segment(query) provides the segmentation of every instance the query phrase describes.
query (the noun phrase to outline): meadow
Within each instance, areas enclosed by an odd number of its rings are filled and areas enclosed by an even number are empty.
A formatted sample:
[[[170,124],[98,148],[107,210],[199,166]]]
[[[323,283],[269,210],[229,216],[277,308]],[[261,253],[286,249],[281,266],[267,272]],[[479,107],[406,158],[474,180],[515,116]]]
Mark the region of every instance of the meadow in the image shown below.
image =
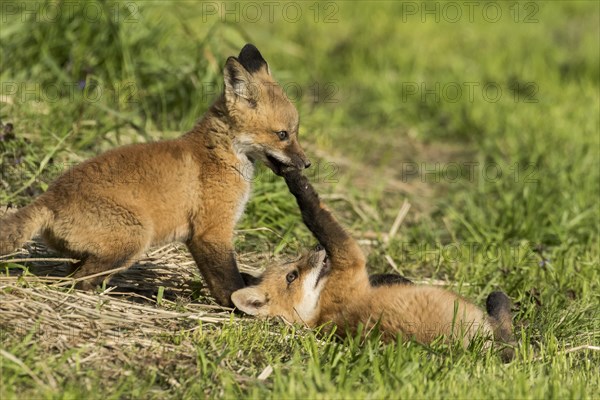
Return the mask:
[[[401,342],[383,345],[376,333],[344,340],[277,320],[261,321],[216,308],[183,246],[156,249],[98,294],[79,293],[51,274],[67,264],[37,242],[0,262],[0,398],[597,398],[600,394],[600,4],[590,1],[518,2],[477,1],[473,2],[263,2],[122,1],[24,2],[8,1],[0,3],[0,214],[11,206],[25,206],[71,165],[119,145],[173,138],[189,130],[221,92],[223,62],[248,42],[256,44],[301,114],[301,143],[314,162],[308,173],[324,200],[365,248],[371,272],[397,272],[417,282],[445,286],[482,305],[490,291],[502,289],[513,299],[515,331],[519,344],[515,361],[504,365],[495,354],[445,346]],[[252,272],[293,256],[314,243],[283,181],[262,166],[254,180],[253,194],[237,232],[236,248],[241,269]]]

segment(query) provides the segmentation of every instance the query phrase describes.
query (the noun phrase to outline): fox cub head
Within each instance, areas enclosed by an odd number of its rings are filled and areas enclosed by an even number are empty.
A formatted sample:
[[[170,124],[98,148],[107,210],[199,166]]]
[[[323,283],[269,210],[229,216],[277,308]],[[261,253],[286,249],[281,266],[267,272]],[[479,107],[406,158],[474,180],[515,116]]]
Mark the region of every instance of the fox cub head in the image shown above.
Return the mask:
[[[232,301],[238,309],[248,314],[262,317],[273,316],[280,316],[290,322],[296,322],[311,325],[319,316],[319,301],[321,293],[328,279],[331,268],[330,261],[324,249],[318,246],[315,250],[309,252],[297,260],[279,265],[269,267],[258,280],[257,284],[237,291],[232,294]]]
[[[267,63],[255,46],[248,44],[243,47],[238,57],[229,57],[224,68],[225,102],[234,133],[234,143],[236,150],[253,160],[260,159],[278,175],[287,167],[301,169],[308,168],[311,163],[300,146],[298,140],[299,117],[296,108],[289,100],[282,89],[272,77]]]

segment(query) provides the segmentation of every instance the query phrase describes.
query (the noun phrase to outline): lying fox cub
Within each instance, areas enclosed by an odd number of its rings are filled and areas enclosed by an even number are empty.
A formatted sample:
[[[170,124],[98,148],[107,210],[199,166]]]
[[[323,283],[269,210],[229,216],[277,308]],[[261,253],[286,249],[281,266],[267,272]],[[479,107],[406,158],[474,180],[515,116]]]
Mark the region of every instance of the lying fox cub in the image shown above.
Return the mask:
[[[414,285],[401,281],[389,283],[393,276],[368,277],[363,253],[356,241],[351,238],[321,203],[317,194],[306,178],[298,171],[289,171],[284,174],[286,182],[292,194],[296,197],[304,222],[321,244],[296,261],[268,268],[261,277],[256,278],[256,285],[233,292],[232,299],[237,308],[251,315],[264,316],[280,316],[291,322],[301,322],[312,328],[331,321],[337,328],[338,333],[349,332],[354,334],[360,323],[368,330],[377,323],[386,340],[394,339],[398,334],[405,339],[413,339],[427,345],[442,334],[449,339],[460,340],[464,346],[468,345],[477,333],[491,336],[498,342],[511,343],[512,337],[511,302],[503,292],[493,292],[487,299],[488,314],[458,295],[440,288]],[[512,358],[512,349],[507,347],[503,351],[502,357],[507,360]]]
[[[299,117],[296,109],[273,79],[267,64],[255,46],[247,44],[237,57],[229,57],[224,68],[224,92],[191,131],[176,140],[126,146],[113,150],[80,164],[61,176],[35,202],[0,221],[0,255],[9,253],[39,232],[51,247],[82,260],[74,278],[89,278],[78,283],[81,288],[92,288],[104,278],[101,274],[116,268],[126,268],[152,245],[180,241],[185,243],[192,254],[213,295],[220,304],[231,305],[230,294],[245,285],[237,268],[232,243],[234,226],[242,214],[249,195],[255,160],[260,160],[277,173],[285,166],[302,169],[311,165],[298,142]]]

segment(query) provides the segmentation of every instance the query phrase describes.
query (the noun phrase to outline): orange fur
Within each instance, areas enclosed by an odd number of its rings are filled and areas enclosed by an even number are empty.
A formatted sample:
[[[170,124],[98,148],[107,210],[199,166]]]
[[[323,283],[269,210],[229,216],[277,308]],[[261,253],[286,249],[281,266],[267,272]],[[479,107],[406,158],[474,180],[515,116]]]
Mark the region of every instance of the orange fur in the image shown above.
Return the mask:
[[[306,178],[295,170],[284,173],[290,191],[295,195],[302,212],[303,220],[324,248],[311,251],[295,262],[268,268],[260,278],[257,285],[234,292],[232,299],[235,305],[244,312],[260,316],[280,316],[289,321],[305,323],[309,328],[333,322],[339,334],[355,333],[361,324],[367,332],[377,324],[385,339],[390,340],[399,336],[406,340],[411,339],[427,344],[441,336],[467,346],[476,335],[493,337],[497,342],[512,342],[512,322],[508,297],[499,291],[488,296],[488,313],[456,294],[440,288],[401,283],[373,286],[367,273],[365,257],[357,243],[345,231],[320,202],[318,196]],[[503,350],[502,358],[507,359],[512,358],[512,349]]]
[[[33,203],[0,221],[0,255],[9,253],[39,232],[51,246],[83,261],[73,277],[81,278],[120,267],[127,267],[153,245],[178,241],[186,243],[215,298],[223,305],[231,305],[230,294],[244,285],[236,265],[232,243],[234,226],[242,214],[251,189],[250,184],[256,160],[261,160],[277,173],[285,166],[301,169],[310,165],[298,142],[298,112],[271,76],[267,64],[254,46],[246,44],[238,58],[230,57],[226,62],[224,72],[225,91],[192,130],[178,139],[118,148],[86,161],[62,175]],[[107,276],[81,281],[80,288],[91,288]]]

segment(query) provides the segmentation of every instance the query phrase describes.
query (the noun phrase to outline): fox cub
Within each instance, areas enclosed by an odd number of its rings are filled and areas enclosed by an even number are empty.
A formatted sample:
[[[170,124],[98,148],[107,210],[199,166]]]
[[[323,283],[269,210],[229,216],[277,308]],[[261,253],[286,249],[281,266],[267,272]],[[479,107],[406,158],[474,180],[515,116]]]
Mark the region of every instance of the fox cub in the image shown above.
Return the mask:
[[[237,308],[251,315],[264,316],[280,316],[291,322],[301,322],[312,328],[332,321],[338,333],[355,333],[360,323],[367,331],[377,323],[385,339],[390,340],[399,335],[405,339],[411,339],[426,344],[443,335],[448,339],[459,340],[466,347],[477,333],[493,337],[498,342],[508,343],[512,341],[512,331],[511,302],[503,292],[493,292],[487,299],[487,314],[476,306],[456,294],[440,288],[414,285],[403,278],[385,275],[368,277],[365,258],[358,244],[347,233],[320,202],[318,195],[308,181],[300,172],[291,170],[283,175],[291,192],[296,198],[302,213],[303,221],[316,237],[320,245],[296,261],[268,268],[262,276],[256,278],[256,285],[233,292],[232,299]],[[506,347],[501,354],[504,360],[512,359],[512,348]]]
[[[277,174],[285,167],[306,168],[310,163],[298,142],[299,117],[296,109],[272,77],[268,65],[254,45],[246,44],[237,57],[228,57],[224,69],[224,92],[190,132],[174,140],[120,147],[86,161],[62,175],[33,203],[0,221],[0,255],[10,253],[38,232],[52,248],[81,260],[73,276],[77,278],[91,277],[80,282],[79,288],[90,289],[106,278],[106,271],[128,266],[151,246],[178,241],[184,242],[193,256],[212,294],[221,305],[232,306],[230,294],[245,286],[237,267],[232,244],[234,226],[243,212],[251,190],[250,186],[255,162],[259,159]]]

